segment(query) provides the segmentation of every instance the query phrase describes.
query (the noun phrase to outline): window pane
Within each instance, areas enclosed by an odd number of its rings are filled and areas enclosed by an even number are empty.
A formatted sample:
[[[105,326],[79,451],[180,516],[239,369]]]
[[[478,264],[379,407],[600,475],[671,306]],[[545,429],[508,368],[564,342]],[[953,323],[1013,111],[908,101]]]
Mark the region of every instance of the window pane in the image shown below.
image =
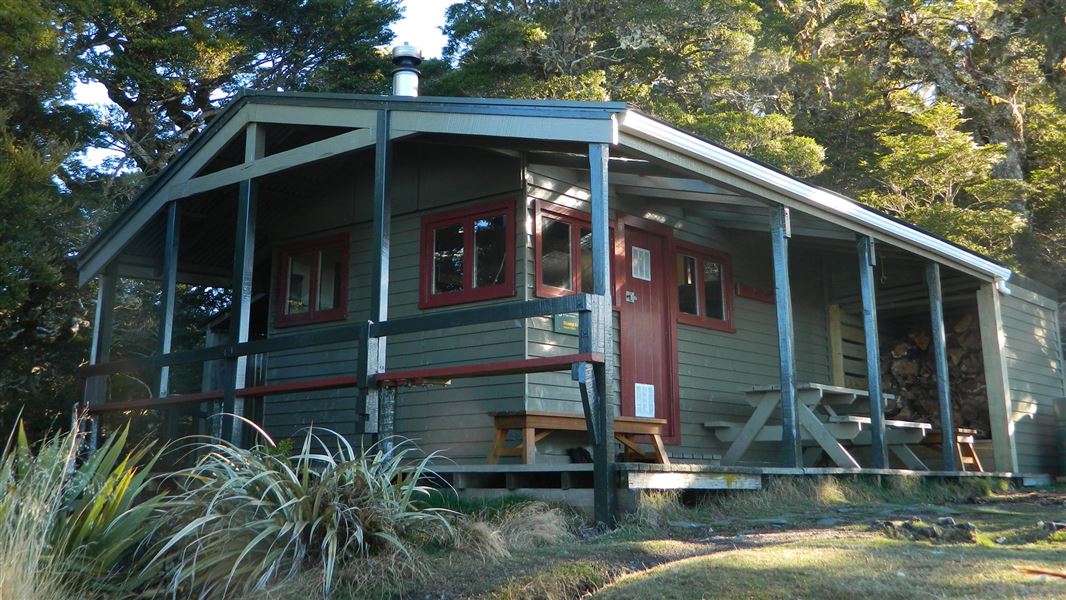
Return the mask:
[[[434,250],[433,293],[451,292],[463,290],[463,280],[464,228],[462,224],[451,225],[434,229]]]
[[[542,280],[545,285],[572,290],[571,255],[571,229],[568,223],[554,219],[542,217],[541,228],[541,242],[540,247],[541,257]]]
[[[504,283],[506,279],[507,242],[506,227],[506,218],[502,215],[484,219],[478,219],[474,221],[475,267],[474,287],[481,287]]]
[[[342,287],[341,277],[343,277],[342,256],[341,250],[337,248],[329,248],[322,251],[320,255],[320,269],[318,279],[317,310],[330,310],[340,306],[340,294]]]
[[[683,313],[698,315],[698,299],[696,274],[696,258],[689,256],[677,255],[677,274],[679,311]]]
[[[703,260],[703,293],[705,301],[705,316],[709,318],[718,319],[725,319],[724,306],[724,292],[722,278],[722,269],[719,263]]]
[[[581,228],[579,242],[580,246],[581,290],[584,293],[592,293],[593,289],[592,247],[592,238],[591,229],[585,228]]]
[[[304,254],[289,257],[288,268],[288,287],[284,312],[285,315],[303,314],[308,312],[310,300],[310,278],[314,254]]]

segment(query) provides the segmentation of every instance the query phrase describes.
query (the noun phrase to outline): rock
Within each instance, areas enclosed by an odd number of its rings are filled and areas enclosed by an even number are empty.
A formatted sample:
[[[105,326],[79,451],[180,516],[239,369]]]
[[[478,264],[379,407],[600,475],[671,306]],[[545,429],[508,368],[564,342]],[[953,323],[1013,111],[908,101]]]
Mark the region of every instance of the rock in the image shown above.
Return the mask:
[[[842,524],[843,520],[835,518],[823,518],[816,521],[816,526],[823,527],[833,527]]]
[[[699,530],[707,529],[713,532],[707,525],[699,523],[687,521],[668,521],[668,526],[674,528],[682,529]]]
[[[783,527],[788,525],[792,522],[783,516],[778,518],[767,518],[751,519],[750,522],[754,524],[776,527]]]
[[[971,543],[976,542],[977,527],[974,524],[966,522],[952,527],[947,527],[942,531],[941,538],[944,542],[965,543]]]
[[[1003,536],[999,536],[1001,537],[996,538],[995,543],[998,544],[1004,544],[1007,542],[1007,538]]]
[[[937,518],[936,524],[942,527],[955,527],[956,523],[955,519],[949,516]]]
[[[1066,523],[1060,522],[1049,521],[1047,522],[1041,522],[1037,525],[1050,533],[1066,530]]]

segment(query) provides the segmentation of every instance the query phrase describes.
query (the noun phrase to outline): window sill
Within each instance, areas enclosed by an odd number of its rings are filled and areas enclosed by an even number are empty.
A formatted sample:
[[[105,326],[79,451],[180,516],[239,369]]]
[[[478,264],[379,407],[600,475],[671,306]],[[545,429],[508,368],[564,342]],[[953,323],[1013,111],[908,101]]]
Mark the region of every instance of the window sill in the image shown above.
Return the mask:
[[[496,299],[512,297],[516,295],[513,286],[502,285],[476,289],[469,292],[456,292],[436,294],[421,299],[418,305],[419,309],[435,308],[479,302]]]
[[[677,319],[677,323],[729,333],[735,333],[736,329],[734,323],[728,320],[712,319],[684,313],[679,313]]]
[[[327,314],[319,314],[311,317],[297,318],[285,318],[277,317],[273,325],[277,329],[332,322],[343,321],[347,319],[347,314],[342,312],[331,312]]]

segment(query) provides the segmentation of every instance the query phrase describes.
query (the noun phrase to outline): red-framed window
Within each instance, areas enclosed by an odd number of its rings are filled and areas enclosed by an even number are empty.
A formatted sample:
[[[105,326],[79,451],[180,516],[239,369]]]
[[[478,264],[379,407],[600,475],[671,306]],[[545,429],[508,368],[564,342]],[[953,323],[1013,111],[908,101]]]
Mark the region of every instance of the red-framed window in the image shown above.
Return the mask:
[[[588,213],[538,200],[535,205],[534,221],[535,225],[534,247],[536,280],[535,292],[538,297],[561,296],[577,292],[592,293],[591,217]],[[612,228],[610,247],[614,246],[614,233]],[[612,263],[615,261],[612,249]]]
[[[735,332],[733,316],[733,294],[731,260],[729,254],[693,244],[677,242],[675,246],[676,290],[679,322],[729,332]]]
[[[515,242],[514,227],[515,201],[507,200],[424,216],[421,226],[420,295],[419,308],[429,308],[513,296],[515,292]]]
[[[277,276],[277,296],[275,306],[275,326],[286,326],[344,319],[347,314],[347,297],[349,253],[349,237],[346,233],[297,243],[280,247],[278,251]]]

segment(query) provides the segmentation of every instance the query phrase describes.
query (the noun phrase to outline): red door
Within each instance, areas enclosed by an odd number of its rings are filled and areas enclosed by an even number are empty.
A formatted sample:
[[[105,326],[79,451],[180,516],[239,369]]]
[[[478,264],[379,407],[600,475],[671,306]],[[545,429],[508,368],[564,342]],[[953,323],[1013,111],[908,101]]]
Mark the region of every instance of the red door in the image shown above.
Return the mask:
[[[678,434],[674,408],[669,336],[670,324],[666,292],[666,240],[661,236],[630,226],[625,228],[625,242],[624,281],[620,301],[621,398],[623,416],[667,418],[666,437],[675,439]]]

